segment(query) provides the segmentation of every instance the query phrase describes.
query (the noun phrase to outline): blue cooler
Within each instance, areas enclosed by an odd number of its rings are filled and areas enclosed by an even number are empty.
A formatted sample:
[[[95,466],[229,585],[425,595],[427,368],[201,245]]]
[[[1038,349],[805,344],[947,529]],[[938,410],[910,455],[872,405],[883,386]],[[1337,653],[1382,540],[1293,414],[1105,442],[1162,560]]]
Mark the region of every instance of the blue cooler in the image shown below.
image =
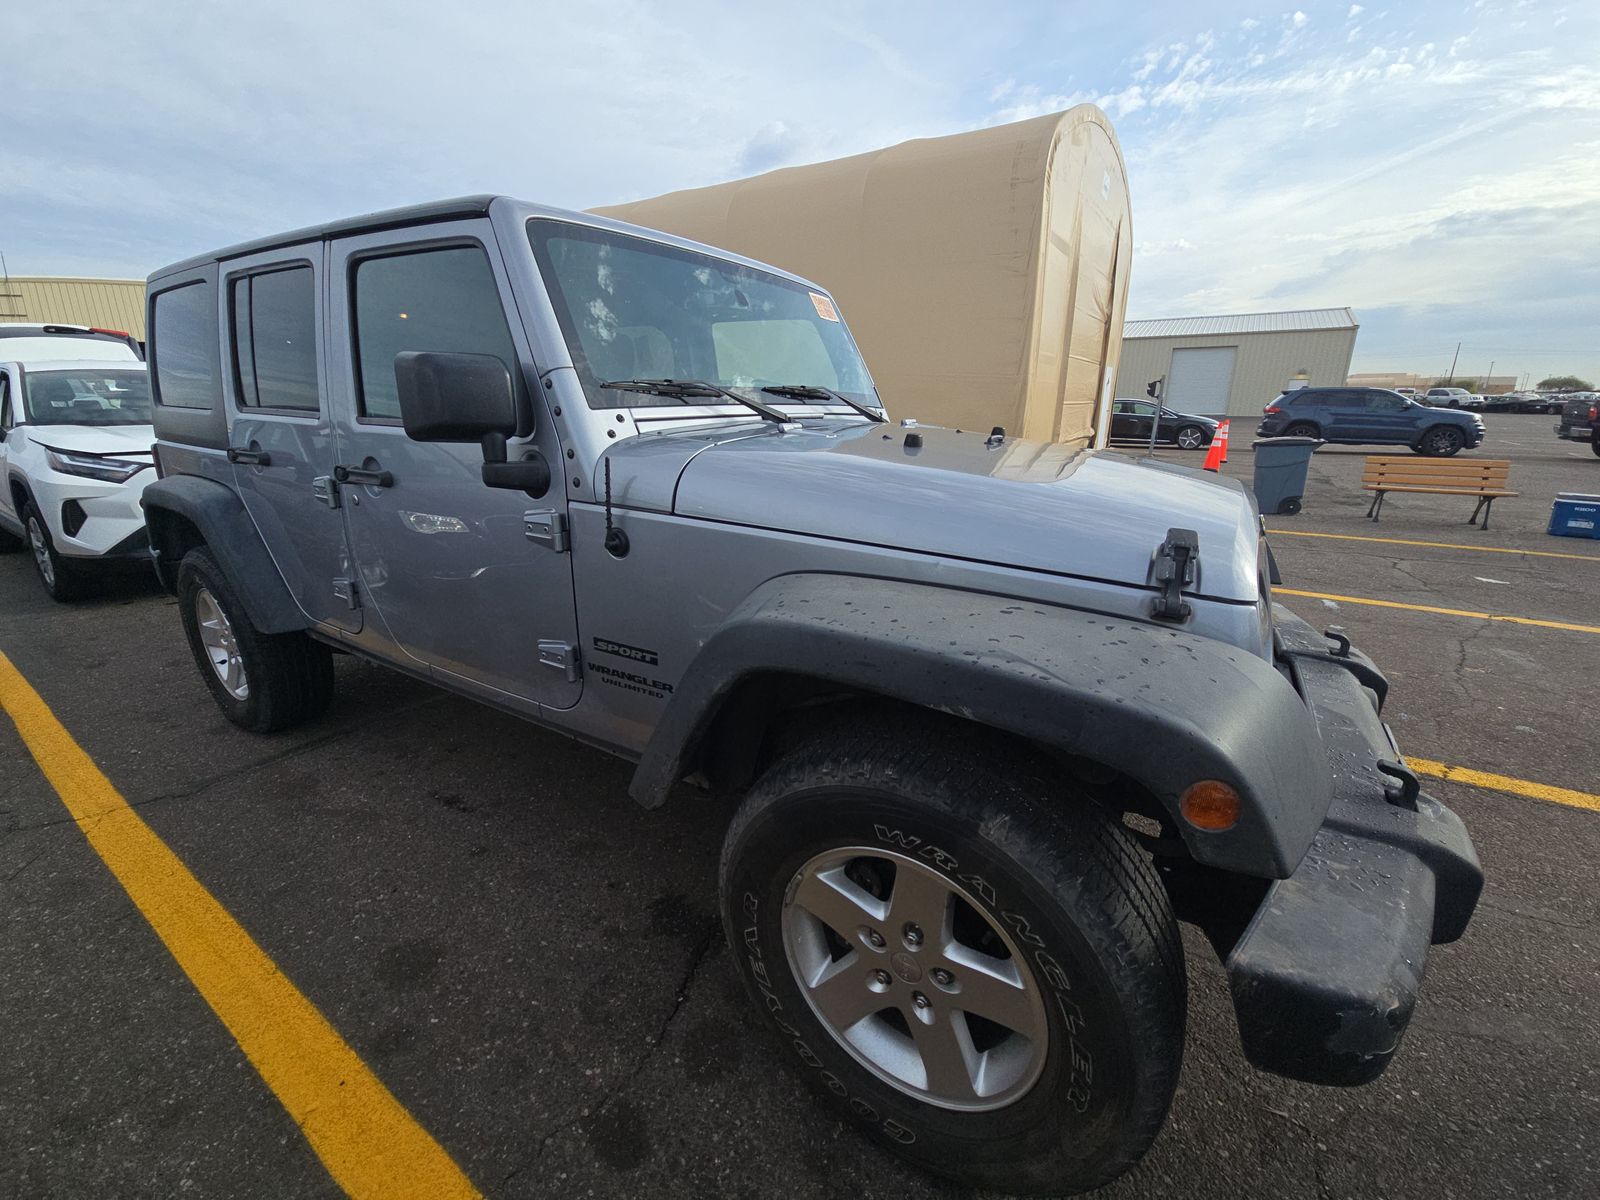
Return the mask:
[[[1551,535],[1600,539],[1600,495],[1572,493],[1559,493],[1554,501],[1551,519],[1547,532]]]

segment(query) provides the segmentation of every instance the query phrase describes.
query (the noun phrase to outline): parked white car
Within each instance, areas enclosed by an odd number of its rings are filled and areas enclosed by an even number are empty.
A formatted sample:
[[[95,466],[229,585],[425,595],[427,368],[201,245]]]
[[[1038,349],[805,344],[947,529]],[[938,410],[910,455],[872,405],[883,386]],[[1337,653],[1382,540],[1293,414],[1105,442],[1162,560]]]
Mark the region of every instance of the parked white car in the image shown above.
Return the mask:
[[[120,330],[56,323],[22,323],[0,322],[0,362],[31,363],[37,361],[101,361],[138,362],[144,360],[140,344],[132,335]]]
[[[78,596],[92,567],[148,561],[149,547],[140,500],[145,485],[155,478],[150,390],[145,364],[132,355],[119,360],[74,359],[24,362],[4,359],[12,339],[0,340],[0,531],[0,541],[27,545],[45,590],[58,601]],[[59,353],[61,340],[50,339]]]

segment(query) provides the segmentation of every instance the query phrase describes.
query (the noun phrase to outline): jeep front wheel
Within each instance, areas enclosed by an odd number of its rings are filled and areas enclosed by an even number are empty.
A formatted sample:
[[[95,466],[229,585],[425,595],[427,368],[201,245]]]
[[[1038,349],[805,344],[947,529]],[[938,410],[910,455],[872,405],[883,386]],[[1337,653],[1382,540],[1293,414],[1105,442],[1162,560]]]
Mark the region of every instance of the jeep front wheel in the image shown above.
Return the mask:
[[[1451,426],[1435,426],[1428,430],[1423,436],[1420,442],[1421,452],[1424,456],[1435,457],[1451,457],[1461,450],[1465,442],[1464,436],[1458,428]]]
[[[255,629],[235,589],[207,549],[194,549],[185,554],[178,571],[178,600],[185,632],[197,665],[216,702],[230,721],[252,732],[265,733],[290,728],[321,716],[331,701],[334,683],[331,651],[302,632],[267,634]]]
[[[1152,867],[1117,823],[980,730],[942,722],[839,726],[805,742],[770,766],[736,814],[724,845],[721,878],[722,914],[747,988],[806,1078],[850,1120],[890,1149],[930,1170],[974,1186],[1026,1193],[1078,1191],[1103,1185],[1139,1160],[1165,1119],[1181,1063],[1186,993],[1182,953],[1170,904]]]

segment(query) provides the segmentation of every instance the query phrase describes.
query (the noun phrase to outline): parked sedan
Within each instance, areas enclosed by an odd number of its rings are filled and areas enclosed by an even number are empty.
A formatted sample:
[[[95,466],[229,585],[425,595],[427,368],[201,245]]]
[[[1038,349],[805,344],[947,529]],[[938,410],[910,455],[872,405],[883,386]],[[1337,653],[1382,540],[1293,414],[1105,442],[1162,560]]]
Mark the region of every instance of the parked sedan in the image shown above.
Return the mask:
[[[1535,393],[1513,392],[1487,398],[1483,411],[1530,413],[1547,413],[1552,411],[1552,402]]]
[[[1209,445],[1220,423],[1209,417],[1184,414],[1162,406],[1156,437],[1158,442],[1172,444],[1184,449],[1200,449]],[[1150,401],[1117,398],[1114,403],[1109,435],[1112,440],[1150,441],[1157,406]]]

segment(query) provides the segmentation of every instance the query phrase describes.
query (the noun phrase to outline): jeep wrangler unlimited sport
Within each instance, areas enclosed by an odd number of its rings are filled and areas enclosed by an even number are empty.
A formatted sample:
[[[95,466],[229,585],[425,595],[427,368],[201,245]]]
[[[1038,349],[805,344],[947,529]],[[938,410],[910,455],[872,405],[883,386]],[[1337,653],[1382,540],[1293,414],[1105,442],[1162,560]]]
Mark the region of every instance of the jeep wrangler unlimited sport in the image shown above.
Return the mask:
[[[788,1057],[844,1118],[922,1167],[975,1184],[1026,1192],[1092,1188],[1133,1165],[1163,1125],[1182,1057],[1187,981],[1177,919],[1198,923],[1224,958],[1245,1054],[1261,1069],[1328,1085],[1371,1081],[1394,1055],[1415,1003],[1428,946],[1460,937],[1477,901],[1482,875],[1461,820],[1421,790],[1380,717],[1386,678],[1336,630],[1323,636],[1271,601],[1270,559],[1250,496],[1232,481],[1160,464],[985,433],[890,423],[836,304],[824,288],[778,270],[655,232],[499,197],[476,197],[342,221],[204,255],[154,273],[147,294],[160,478],[143,493],[152,546],[205,682],[230,720],[263,734],[316,718],[330,706],[335,649],[378,661],[635,760],[633,798],[656,807],[685,779],[742,797],[721,853],[721,910],[739,973]]]

